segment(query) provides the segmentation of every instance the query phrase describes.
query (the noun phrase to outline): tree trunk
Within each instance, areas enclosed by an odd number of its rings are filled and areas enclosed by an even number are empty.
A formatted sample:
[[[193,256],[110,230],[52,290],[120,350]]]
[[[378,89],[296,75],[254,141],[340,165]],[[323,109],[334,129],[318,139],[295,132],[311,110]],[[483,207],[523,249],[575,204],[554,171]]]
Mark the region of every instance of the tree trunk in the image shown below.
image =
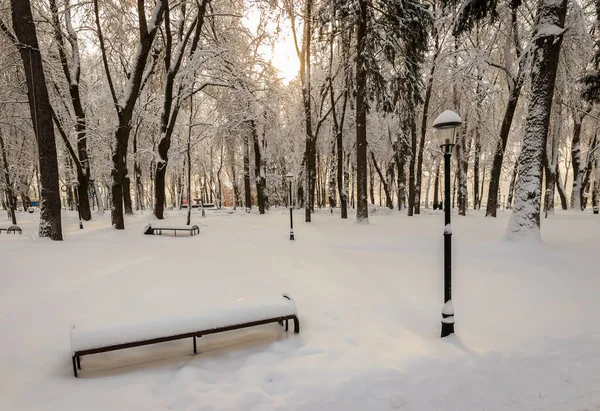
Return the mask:
[[[316,176],[316,143],[312,128],[311,87],[311,51],[312,29],[312,0],[305,0],[305,8],[302,49],[300,61],[300,74],[301,80],[306,132],[305,141],[305,170],[304,174],[305,182],[304,186],[305,204],[305,222],[311,222],[311,214],[314,210],[314,203]]]
[[[513,199],[514,195],[514,188],[516,183],[518,172],[518,157],[513,167],[513,170],[511,174],[511,178],[509,186],[509,190],[507,200],[507,202],[505,206],[508,210],[512,208]]]
[[[486,216],[496,217],[496,213],[498,205],[498,198],[503,159],[513,119],[517,106],[526,72],[526,56],[522,55],[519,63],[517,75],[509,91],[508,102],[501,125],[499,137],[494,154],[488,189],[488,196],[486,210]]]
[[[434,34],[435,44],[435,51],[433,56],[426,89],[425,96],[423,103],[423,111],[421,125],[421,135],[419,143],[417,162],[416,183],[415,214],[420,214],[420,203],[422,180],[423,155],[426,133],[429,126],[428,123],[428,113],[431,97],[433,84],[437,61],[440,50],[437,30],[436,29]],[[426,196],[428,199],[428,191]],[[427,199],[425,203],[429,203]]]
[[[587,204],[587,198],[586,194],[590,188],[590,178],[592,174],[593,166],[593,162],[595,158],[594,154],[597,148],[597,139],[598,135],[595,134],[589,146],[587,157],[586,155],[585,167],[583,171],[582,184],[583,189],[580,196],[581,200],[582,209],[585,209]]]
[[[366,60],[367,44],[367,0],[358,0],[358,18],[356,54],[356,139],[357,143],[356,147],[357,187],[357,205],[356,220],[359,222],[368,222],[367,185],[367,137],[366,133],[367,93],[366,87],[367,73]]]
[[[545,155],[544,159],[546,176],[546,180],[545,189],[547,194],[547,201],[546,210],[554,213],[554,202],[556,182],[556,178],[558,166],[558,144],[560,139],[562,127],[562,106],[561,104],[562,100],[561,89],[559,88],[556,92],[555,104],[552,110],[552,117],[554,120],[551,128],[550,137],[547,142]]]
[[[541,240],[540,225],[540,212],[542,173],[542,164],[546,142],[554,91],[559,55],[563,37],[567,4],[567,0],[543,0],[538,9],[538,22],[534,31],[534,41],[532,45],[533,59],[533,67],[531,77],[531,94],[524,134],[523,147],[519,160],[519,178],[515,190],[515,201],[512,213],[507,228],[507,239],[532,239]],[[550,31],[546,30],[552,23],[558,30]]]
[[[330,148],[331,146],[330,152],[328,174],[328,201],[332,214],[335,207],[336,207],[336,167],[335,169],[336,162],[335,158],[336,152],[336,142],[335,135],[336,137],[335,126],[334,128],[334,138],[331,143]]]
[[[464,216],[466,215],[466,211],[468,207],[468,155],[470,151],[470,140],[467,139],[467,134],[466,119],[465,121],[464,130],[461,130],[460,135],[460,144],[457,148],[458,156],[458,178],[459,182],[458,193],[458,207],[459,209],[458,214]]]
[[[416,194],[415,168],[416,158],[416,130],[414,127],[414,119],[410,119],[407,124],[410,134],[410,141],[409,178],[409,182],[408,186],[409,188],[408,199],[407,216],[413,216],[415,208]]]
[[[257,199],[259,211],[260,214],[265,214],[265,194],[264,190],[265,186],[265,177],[261,171],[261,152],[255,120],[250,120],[250,126],[252,134],[254,154],[255,160],[255,181],[257,193]]]
[[[95,19],[104,69],[118,119],[114,136],[115,146],[111,157],[112,163],[111,178],[112,176],[111,199],[111,223],[117,229],[124,229],[123,202],[123,188],[127,191],[128,203],[125,208],[132,212],[126,161],[129,136],[132,128],[131,121],[136,102],[142,85],[143,76],[148,56],[158,29],[161,23],[165,9],[166,1],[157,2],[154,8],[151,21],[147,22],[145,5],[143,0],[138,0],[138,10],[139,38],[137,54],[132,65],[125,89],[126,93],[123,98],[123,105],[119,102],[110,71],[107,53],[100,23],[100,16],[98,6],[98,0],[94,0],[94,9]]]
[[[54,240],[62,241],[61,211],[58,166],[55,140],[51,114],[52,110],[49,100],[42,60],[29,0],[11,0],[13,28],[19,43],[23,46],[19,50],[25,71],[30,111],[38,146],[39,164],[41,188],[39,237],[48,237]]]
[[[598,209],[599,205],[600,189],[600,168],[598,164],[598,155],[594,155],[593,165],[594,169],[594,179],[592,195],[592,204],[594,212]]]
[[[369,169],[369,192],[371,203],[371,204],[375,205],[374,187],[375,181],[374,176],[375,174],[373,169],[373,165],[371,162]]]
[[[439,183],[440,167],[439,162],[437,162],[435,167],[436,171],[434,182],[434,194],[433,201],[434,207],[432,208],[436,209],[438,208],[439,200]]]
[[[61,31],[57,5],[55,0],[50,0],[50,6],[54,28],[54,37],[58,45],[58,49],[59,57],[65,78],[69,86],[69,92],[74,113],[76,118],[75,129],[77,136],[77,145],[78,157],[73,158],[73,161],[79,162],[80,166],[76,168],[77,172],[78,186],[79,210],[82,220],[87,221],[91,220],[91,216],[89,196],[90,171],[89,160],[87,150],[87,136],[86,117],[81,100],[79,89],[80,77],[80,56],[77,35],[72,26],[70,6],[68,0],[65,9],[65,22],[73,55],[72,61],[74,67],[70,67],[65,51],[64,37]]]
[[[378,165],[373,152],[371,150],[371,153],[372,163],[375,169],[379,176],[381,184],[383,185],[383,189],[385,193],[386,201],[386,207],[390,209],[393,209],[393,204],[392,199],[390,193],[390,188]]]
[[[566,192],[564,184],[561,178],[560,169],[560,167],[557,167],[556,172],[556,180],[557,190],[559,194],[561,205],[562,210],[567,210],[568,208],[568,204]]]
[[[249,141],[248,134],[244,131],[243,142],[243,146],[244,152],[243,163],[244,185],[244,193],[245,195],[244,200],[244,204],[246,212],[250,212],[251,208],[251,193],[250,176],[250,172],[249,145]]]
[[[6,148],[4,142],[4,136],[0,127],[0,149],[2,156],[3,173],[4,175],[5,192],[7,197],[7,202],[6,207],[12,220],[12,224],[15,225],[17,224],[16,215],[16,206],[14,201],[13,186],[9,165],[7,159],[7,155]]]
[[[585,114],[574,110],[573,113],[573,120],[574,124],[573,129],[573,133],[571,145],[571,152],[573,172],[573,181],[570,207],[575,210],[581,210],[581,193],[583,173],[581,169],[581,134],[583,118]]]
[[[433,168],[437,165],[433,163],[428,173],[427,183],[425,193],[425,209],[429,209],[429,203],[431,184],[433,172]]]

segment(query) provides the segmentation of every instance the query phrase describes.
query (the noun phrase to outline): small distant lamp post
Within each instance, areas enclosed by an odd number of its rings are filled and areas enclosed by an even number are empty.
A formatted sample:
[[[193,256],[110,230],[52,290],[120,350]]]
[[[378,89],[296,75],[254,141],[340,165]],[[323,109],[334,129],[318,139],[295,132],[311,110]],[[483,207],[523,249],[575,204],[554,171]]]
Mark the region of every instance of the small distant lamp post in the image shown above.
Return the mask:
[[[290,240],[295,240],[294,236],[293,225],[293,206],[292,187],[292,183],[294,178],[294,174],[290,173],[286,174],[286,179],[288,183],[289,191],[289,198],[288,198],[290,213]]]
[[[451,225],[450,192],[450,177],[451,155],[452,147],[456,144],[457,130],[462,123],[460,116],[456,113],[447,109],[435,119],[433,126],[438,131],[440,139],[440,145],[444,154],[445,188],[444,210],[445,216],[444,243],[444,305],[442,309],[442,319],[441,336],[442,338],[454,333],[454,308],[452,302],[451,269],[451,242],[452,232]]]

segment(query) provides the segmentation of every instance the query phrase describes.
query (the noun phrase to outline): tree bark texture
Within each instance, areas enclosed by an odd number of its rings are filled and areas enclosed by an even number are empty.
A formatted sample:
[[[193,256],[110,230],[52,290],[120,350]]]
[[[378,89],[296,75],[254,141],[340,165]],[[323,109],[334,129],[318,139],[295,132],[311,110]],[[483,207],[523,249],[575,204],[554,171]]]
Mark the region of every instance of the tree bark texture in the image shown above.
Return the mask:
[[[356,79],[356,156],[356,164],[357,174],[356,178],[357,186],[357,205],[356,220],[359,222],[368,222],[367,181],[367,149],[366,120],[367,107],[366,82],[367,76],[365,56],[366,51],[367,21],[367,0],[359,0],[358,5],[359,11],[357,32]]]
[[[50,104],[44,71],[36,31],[29,0],[11,0],[13,28],[19,42],[18,47],[25,71],[30,111],[38,147],[40,179],[41,187],[39,236],[51,238],[58,241],[62,240],[61,211],[57,155],[52,116],[52,109]]]
[[[532,45],[533,61],[531,80],[531,93],[527,116],[522,150],[519,160],[519,177],[515,190],[515,201],[512,213],[509,221],[506,234],[508,239],[528,239],[541,240],[540,225],[540,211],[542,180],[542,169],[544,152],[550,119],[550,115],[554,92],[559,55],[563,37],[567,7],[567,0],[543,0],[538,9],[538,19],[534,33],[534,41]],[[546,28],[555,26],[559,29],[550,31]]]

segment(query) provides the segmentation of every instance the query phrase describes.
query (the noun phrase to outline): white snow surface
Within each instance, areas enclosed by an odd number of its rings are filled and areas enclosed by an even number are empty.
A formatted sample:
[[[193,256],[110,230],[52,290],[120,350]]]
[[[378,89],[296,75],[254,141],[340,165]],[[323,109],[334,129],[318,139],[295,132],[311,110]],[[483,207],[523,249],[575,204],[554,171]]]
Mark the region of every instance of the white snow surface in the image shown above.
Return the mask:
[[[113,318],[98,318],[93,321],[104,325],[100,326],[93,326],[90,322],[79,324],[74,324],[71,328],[71,347],[73,352],[119,344],[172,336],[234,325],[267,319],[288,316],[298,314],[294,302],[280,295],[277,299],[269,298],[251,301],[242,298],[227,304],[222,303],[207,310],[201,310],[173,301],[175,306],[183,306],[184,314],[161,318],[152,318],[135,324],[121,324]],[[188,314],[196,310],[201,311],[193,315]]]
[[[434,121],[433,126],[435,129],[436,125],[439,125],[447,123],[461,123],[462,121],[459,115],[456,113],[450,110],[446,110],[440,114]]]
[[[448,300],[442,307],[442,314],[452,316],[455,314],[454,306],[453,305],[452,300]]]
[[[0,410],[355,410],[600,410],[600,323],[598,319],[600,218],[588,212],[557,212],[542,221],[542,243],[515,243],[502,240],[509,213],[500,210],[498,219],[484,218],[482,212],[469,211],[466,217],[453,216],[453,298],[456,335],[439,339],[443,298],[443,211],[422,210],[425,214],[410,218],[398,212],[372,214],[369,225],[354,224],[352,209],[346,222],[325,209],[313,215],[312,223],[303,223],[303,210],[294,212],[295,241],[289,241],[289,210],[273,208],[265,215],[208,211],[205,219],[194,209],[192,224],[204,224],[203,235],[188,237],[147,236],[141,233],[151,213],[126,216],[126,231],[112,230],[109,215],[97,216],[79,231],[76,212],[63,212],[64,242],[36,239],[39,213],[17,215],[23,235],[0,235],[0,337]],[[72,376],[69,324],[87,324],[94,318],[107,325],[137,324],[149,319],[192,316],[241,298],[271,301],[285,291],[295,298],[302,329],[298,335],[271,324],[199,338],[196,356],[189,339],[82,357],[80,379]],[[166,213],[168,223],[183,224],[186,210]]]

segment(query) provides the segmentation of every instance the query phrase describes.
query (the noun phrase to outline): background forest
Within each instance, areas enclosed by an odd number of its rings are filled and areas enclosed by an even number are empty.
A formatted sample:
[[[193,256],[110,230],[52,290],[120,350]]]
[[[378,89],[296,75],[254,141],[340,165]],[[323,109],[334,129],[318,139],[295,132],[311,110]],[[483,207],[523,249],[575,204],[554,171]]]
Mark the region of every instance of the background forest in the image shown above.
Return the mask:
[[[463,122],[453,154],[452,203],[461,215],[482,207],[491,218],[499,207],[513,209],[507,236],[539,238],[540,212],[557,208],[581,210],[598,205],[600,170],[598,163],[598,40],[599,2],[555,0],[474,0],[460,1],[382,0],[181,0],[143,1],[13,0],[0,6],[0,145],[0,183],[3,205],[14,220],[16,209],[41,201],[40,235],[61,240],[60,208],[79,208],[84,221],[108,209],[114,228],[124,229],[124,215],[147,209],[162,220],[165,208],[197,203],[259,210],[262,215],[271,207],[288,205],[286,174],[294,174],[295,207],[304,208],[307,223],[314,209],[328,207],[345,219],[349,207],[356,208],[356,220],[367,221],[370,205],[400,210],[412,216],[441,202],[442,154],[431,121],[446,108],[459,112]],[[295,54],[295,62],[277,58],[283,53]]]

